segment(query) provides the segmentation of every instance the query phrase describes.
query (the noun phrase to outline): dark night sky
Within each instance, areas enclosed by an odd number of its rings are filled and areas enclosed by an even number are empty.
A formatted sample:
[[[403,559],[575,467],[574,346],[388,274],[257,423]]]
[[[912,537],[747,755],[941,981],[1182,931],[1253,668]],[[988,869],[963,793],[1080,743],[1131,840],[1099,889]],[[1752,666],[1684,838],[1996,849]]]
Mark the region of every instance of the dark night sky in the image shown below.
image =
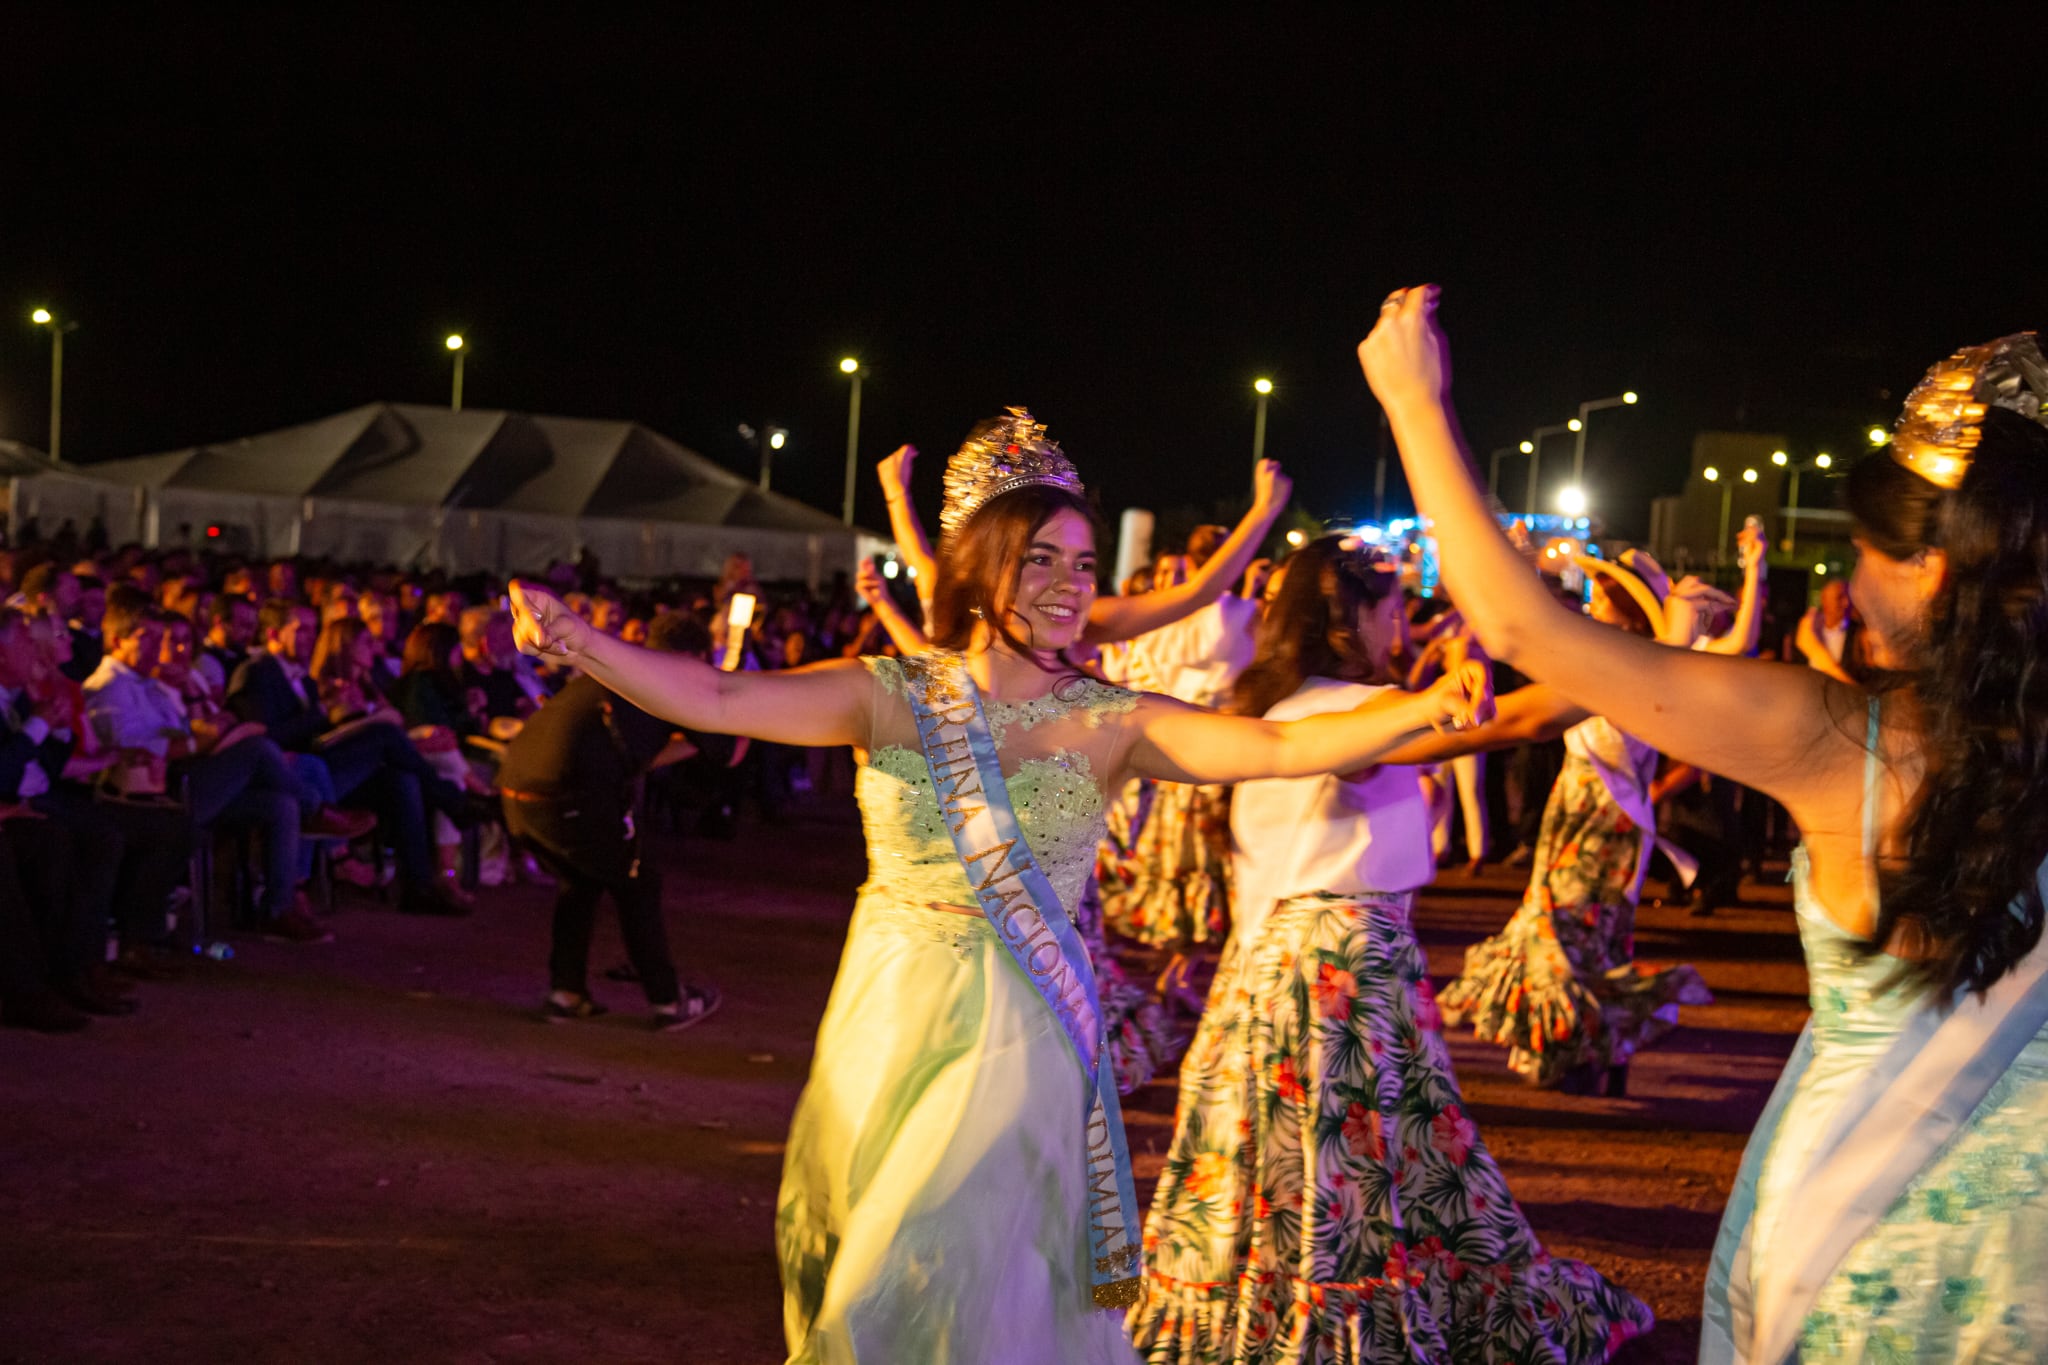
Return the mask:
[[[1444,283],[1464,421],[1481,456],[1589,399],[1637,388],[1642,407],[1596,418],[1588,481],[1621,530],[1641,528],[1649,494],[1675,489],[1694,430],[1743,425],[1845,450],[1925,365],[1960,344],[2047,321],[2032,34],[1973,10],[1968,33],[1934,44],[1914,30],[1797,30],[1722,6],[1683,22],[1566,11],[1511,26],[1489,9],[1424,29],[1312,10],[1060,22],[1029,6],[895,28],[864,7],[821,26],[812,11],[759,8],[714,23],[555,10],[439,17],[11,19],[0,115],[0,434],[44,444],[48,343],[25,315],[44,302],[83,324],[67,345],[66,455],[88,461],[249,434],[377,399],[445,401],[448,329],[470,336],[470,404],[641,420],[737,468],[752,469],[735,425],[773,421],[793,429],[777,488],[836,510],[844,439],[843,353],[867,360],[863,453],[909,439],[927,452],[920,489],[935,503],[940,460],[976,418],[1021,401],[1049,420],[1110,508],[1227,497],[1244,487],[1255,374],[1277,381],[1268,450],[1289,463],[1313,512],[1367,510],[1376,414],[1350,352],[1388,287],[1426,278]],[[880,500],[863,470],[862,518],[879,523]]]

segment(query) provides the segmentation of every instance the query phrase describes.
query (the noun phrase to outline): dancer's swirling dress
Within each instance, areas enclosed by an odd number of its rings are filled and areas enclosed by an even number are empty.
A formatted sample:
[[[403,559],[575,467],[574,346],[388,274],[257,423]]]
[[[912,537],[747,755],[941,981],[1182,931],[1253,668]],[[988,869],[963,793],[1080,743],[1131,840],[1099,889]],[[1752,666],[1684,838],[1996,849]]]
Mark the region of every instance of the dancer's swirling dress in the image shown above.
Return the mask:
[[[2048,1029],[2024,1046],[1948,1143],[1918,1172],[1836,1266],[1800,1323],[1797,1351],[1800,1361],[1940,1362],[2030,1362],[2048,1359],[2048,1069]],[[1802,1271],[1771,1254],[1776,1239],[1801,1218],[1810,1156],[1823,1146],[1837,1108],[1870,1083],[1870,1072],[1914,1017],[1929,1008],[1924,994],[1902,987],[1897,959],[1863,952],[1860,942],[1830,921],[1814,895],[1803,847],[1794,854],[1795,907],[1810,978],[1812,1055],[1774,1129],[1760,1128],[1751,1141],[1765,1152],[1758,1175],[1740,1180],[1730,1199],[1709,1287],[1709,1318],[1726,1292],[1726,1265],[1747,1230],[1752,1283]]]
[[[1566,760],[1546,805],[1531,880],[1518,911],[1500,933],[1468,949],[1462,974],[1442,991],[1439,1002],[1447,1024],[1471,1026],[1476,1038],[1509,1047],[1509,1066],[1531,1082],[1552,1086],[1573,1070],[1620,1065],[1676,1024],[1678,1004],[1710,1004],[1713,996],[1689,964],[1652,969],[1634,960],[1634,923],[1655,827],[1647,796],[1656,751],[1596,716],[1566,733]]]
[[[905,695],[900,662],[870,658],[877,721],[856,781],[870,863],[790,1137],[777,1217],[786,1329],[792,1361],[900,1365],[968,1361],[1007,1365],[1121,1365],[1134,1359],[1117,1313],[1093,1307],[1083,1122],[1087,1088],[1066,1034],[983,918],[928,907],[975,903],[934,796]],[[984,704],[1023,835],[1071,915],[1103,833],[1103,781],[1119,759],[1123,722],[1138,694],[1079,678],[1038,702]]]
[[[1147,1219],[1144,1294],[1129,1323],[1147,1365],[1422,1365],[1522,1361],[1590,1365],[1653,1324],[1648,1308],[1583,1262],[1548,1255],[1513,1198],[1461,1097],[1410,914],[1416,888],[1433,874],[1426,812],[1414,768],[1385,767],[1359,780],[1332,777],[1241,784],[1235,832],[1245,900],[1181,1074],[1176,1129]],[[1267,713],[1276,721],[1352,708],[1380,689],[1317,678]]]

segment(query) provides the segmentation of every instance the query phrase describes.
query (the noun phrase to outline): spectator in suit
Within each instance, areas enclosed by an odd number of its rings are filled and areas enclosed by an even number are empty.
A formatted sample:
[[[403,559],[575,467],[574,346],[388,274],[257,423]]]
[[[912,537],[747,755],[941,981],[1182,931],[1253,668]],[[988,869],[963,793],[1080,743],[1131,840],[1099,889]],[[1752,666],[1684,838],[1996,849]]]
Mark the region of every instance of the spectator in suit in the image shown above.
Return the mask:
[[[14,609],[0,609],[0,833],[14,854],[7,872],[27,894],[36,942],[27,959],[66,1003],[89,1014],[132,1014],[135,1004],[123,998],[106,971],[107,926],[124,889],[137,913],[123,920],[160,934],[169,885],[161,858],[131,855],[118,816],[95,805],[64,773],[92,766],[90,762],[72,766],[78,739],[59,716],[40,712],[29,689],[43,666],[26,620]],[[138,835],[165,837],[173,855],[172,874],[184,855],[174,833],[144,820],[133,825]],[[0,921],[9,917],[4,902],[11,888],[0,884]],[[140,911],[153,908],[156,923],[148,925]]]
[[[269,737],[288,752],[314,753],[327,767],[337,799],[343,804],[371,808],[397,852],[401,885],[399,907],[404,913],[454,915],[469,913],[468,899],[436,875],[427,816],[431,806],[461,826],[477,818],[460,789],[438,775],[414,747],[395,718],[380,711],[335,728],[308,671],[318,625],[312,609],[278,597],[259,609],[261,648],[237,669],[228,687],[228,707],[242,719],[263,724]]]

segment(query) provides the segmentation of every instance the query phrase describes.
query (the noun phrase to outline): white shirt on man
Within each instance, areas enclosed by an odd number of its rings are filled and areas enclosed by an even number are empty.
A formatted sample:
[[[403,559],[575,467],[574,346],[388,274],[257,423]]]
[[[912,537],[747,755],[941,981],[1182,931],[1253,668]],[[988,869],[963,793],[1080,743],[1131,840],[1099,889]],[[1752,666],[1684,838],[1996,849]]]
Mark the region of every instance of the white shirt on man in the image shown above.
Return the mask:
[[[171,738],[191,733],[188,714],[182,699],[166,684],[138,673],[109,654],[83,684],[88,717],[103,742],[115,748],[141,750],[159,757],[166,757]]]
[[[1321,892],[1348,895],[1372,891],[1402,893],[1428,885],[1435,876],[1429,812],[1415,767],[1383,765],[1352,782],[1335,773],[1295,779],[1265,779],[1238,783],[1232,798],[1233,912],[1240,949],[1250,949],[1274,905],[1292,896]],[[1351,710],[1387,689],[1379,686],[1313,677],[1267,712],[1266,719],[1281,721]]]

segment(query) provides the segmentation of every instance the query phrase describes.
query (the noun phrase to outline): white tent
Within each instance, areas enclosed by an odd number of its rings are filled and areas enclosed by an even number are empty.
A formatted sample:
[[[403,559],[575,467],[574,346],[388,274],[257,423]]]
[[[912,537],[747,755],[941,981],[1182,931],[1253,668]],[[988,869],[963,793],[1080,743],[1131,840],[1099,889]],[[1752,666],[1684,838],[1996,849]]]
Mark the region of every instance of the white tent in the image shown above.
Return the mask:
[[[716,575],[726,554],[745,550],[763,578],[819,581],[884,543],[802,503],[770,493],[659,434],[633,423],[375,402],[306,424],[230,442],[84,466],[29,466],[12,475],[11,525],[34,516],[46,532],[63,520],[103,520],[113,543],[178,544],[201,541],[215,528],[225,544],[256,556],[310,555],[498,573],[530,571],[588,549],[615,576]]]

